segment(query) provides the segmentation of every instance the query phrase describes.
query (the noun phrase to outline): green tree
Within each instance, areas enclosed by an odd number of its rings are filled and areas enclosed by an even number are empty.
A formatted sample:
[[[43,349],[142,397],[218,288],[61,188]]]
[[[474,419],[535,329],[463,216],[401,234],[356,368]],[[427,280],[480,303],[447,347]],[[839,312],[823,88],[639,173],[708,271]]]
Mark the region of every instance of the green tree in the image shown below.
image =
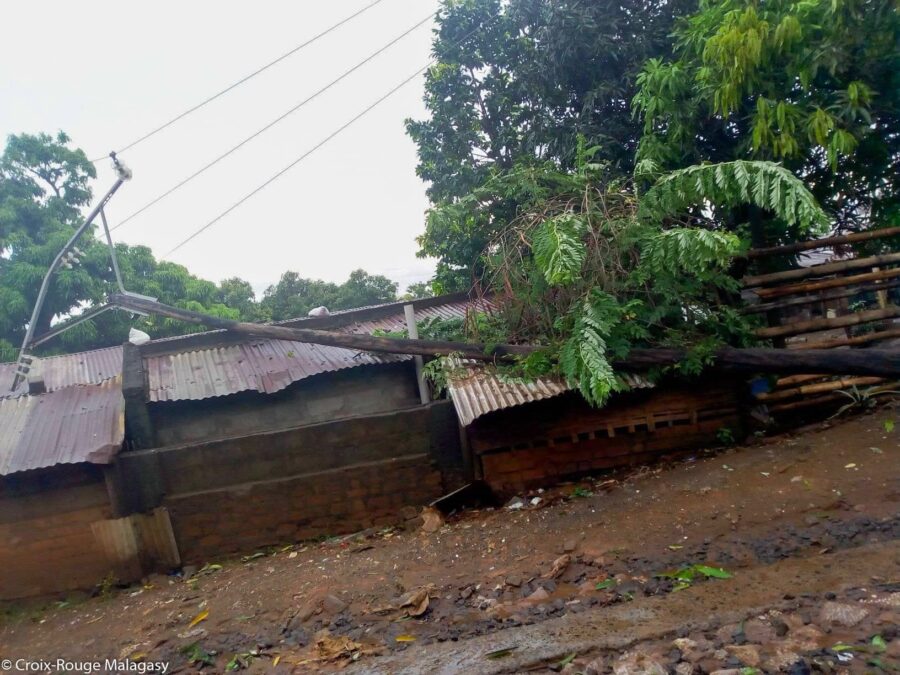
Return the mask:
[[[899,215],[896,180],[900,163],[900,17],[893,0],[776,0],[769,2],[738,0],[703,0],[698,11],[679,23],[674,35],[678,47],[674,59],[651,58],[637,79],[640,88],[633,105],[645,122],[638,154],[638,176],[652,177],[660,172],[705,161],[718,162],[749,158],[779,161],[802,178],[840,228],[861,229],[876,223],[896,222]],[[753,222],[755,243],[775,243],[798,236],[797,231],[745,209],[732,214],[732,223]]]
[[[339,284],[300,277],[296,272],[285,272],[276,284],[267,288],[261,302],[262,307],[272,320],[284,320],[305,317],[311,309],[322,306],[332,311],[348,309],[396,301],[398,284],[383,276],[369,274],[363,270],[354,270],[344,284]]]
[[[409,285],[401,298],[403,300],[413,300],[434,297],[435,293],[431,282],[417,282]]]
[[[625,4],[608,0],[585,2],[581,0],[447,0],[441,10],[433,51],[439,62],[427,72],[425,102],[430,119],[407,122],[407,131],[418,146],[418,175],[428,183],[428,194],[434,206],[446,206],[476,191],[491,203],[489,214],[477,222],[429,217],[424,235],[419,238],[421,255],[438,257],[438,277],[444,291],[469,284],[469,269],[486,242],[514,217],[528,195],[508,197],[502,187],[492,193],[489,188],[505,172],[552,164],[565,170],[575,165],[579,136],[599,147],[594,161],[605,162],[618,174],[629,174],[641,131],[630,111],[635,76],[648,58],[668,55],[672,20],[684,8],[694,8],[693,0],[647,1]]]
[[[87,183],[97,174],[83,152],[69,147],[69,138],[62,131],[53,137],[46,134],[11,136],[0,160],[0,336],[7,351],[20,341],[45,272],[58,252],[79,224],[82,208],[88,205],[92,196]],[[44,310],[38,318],[37,333],[46,332],[55,316],[68,313],[81,304],[99,300],[103,286],[98,280],[98,255],[89,247],[80,247],[88,252],[81,264],[71,269],[62,269],[47,296]]]

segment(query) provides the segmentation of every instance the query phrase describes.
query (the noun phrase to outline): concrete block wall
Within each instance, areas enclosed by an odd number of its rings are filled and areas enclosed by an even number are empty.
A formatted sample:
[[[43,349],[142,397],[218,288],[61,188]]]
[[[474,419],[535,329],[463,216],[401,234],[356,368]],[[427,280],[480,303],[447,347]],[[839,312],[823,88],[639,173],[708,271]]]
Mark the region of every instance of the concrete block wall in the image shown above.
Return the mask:
[[[421,506],[442,493],[441,474],[426,454],[405,457],[340,468],[293,478],[235,486],[209,492],[166,499],[182,558],[185,562],[202,563],[225,555],[251,551],[265,546],[351,532],[396,522],[403,506]]]
[[[399,519],[402,506],[421,506],[459,485],[451,482],[461,471],[458,426],[449,401],[439,401],[426,406],[208,442],[173,447],[123,452],[117,459],[115,473],[123,512],[143,512],[161,505],[168,508],[179,550],[185,562],[196,562],[267,545],[350,532]]]
[[[147,406],[155,438],[154,447],[171,446],[283,429],[321,422],[380,413],[420,405],[412,361],[400,363],[354,368],[310,377],[274,394],[244,392],[229,396],[197,400],[152,403]]]

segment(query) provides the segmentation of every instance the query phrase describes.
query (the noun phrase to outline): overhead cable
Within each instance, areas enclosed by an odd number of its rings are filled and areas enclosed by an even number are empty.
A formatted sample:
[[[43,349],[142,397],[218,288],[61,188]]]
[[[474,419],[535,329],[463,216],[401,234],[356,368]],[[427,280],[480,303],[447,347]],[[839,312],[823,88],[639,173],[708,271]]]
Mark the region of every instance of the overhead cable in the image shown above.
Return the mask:
[[[150,208],[229,156],[248,143],[276,125],[336,85],[357,70],[371,61],[417,29],[432,20],[434,15],[433,10],[425,17],[383,46],[327,84],[235,145],[139,208],[124,218],[111,229],[115,230]]]
[[[166,253],[164,257],[168,257],[201,234],[287,172],[348,128],[421,74],[431,65],[432,59],[427,64],[416,71],[351,119],[275,174],[194,232]]]
[[[369,4],[322,31],[273,60],[262,66],[235,82],[174,117],[151,131],[123,146],[118,152],[121,153],[134,147],[215,100],[313,43],[361,15],[385,0],[375,0]],[[106,159],[106,155],[90,161],[94,163]]]

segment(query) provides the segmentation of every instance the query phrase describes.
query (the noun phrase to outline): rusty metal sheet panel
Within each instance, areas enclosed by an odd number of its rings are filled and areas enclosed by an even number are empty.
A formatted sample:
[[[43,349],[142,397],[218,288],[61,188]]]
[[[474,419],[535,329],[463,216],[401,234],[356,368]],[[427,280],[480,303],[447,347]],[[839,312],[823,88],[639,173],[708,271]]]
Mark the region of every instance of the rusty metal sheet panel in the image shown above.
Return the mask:
[[[112,378],[100,384],[72,386],[35,396],[24,395],[14,398],[0,399],[0,475],[70,463],[87,462],[101,464],[109,463],[114,455],[121,449],[124,437],[124,401],[122,395],[120,378]]]
[[[375,354],[334,347],[282,340],[256,340],[245,343],[176,353],[147,356],[145,360],[148,382],[148,397],[151,402],[198,400],[249,391],[272,394],[282,390],[294,383],[315,375],[361,366],[400,362],[410,359],[407,355]],[[377,330],[402,331],[407,326],[402,312],[367,321],[351,321],[335,329],[344,332],[370,334]],[[416,310],[417,321],[433,318],[462,318],[475,307],[477,312],[488,308],[488,304],[474,305],[468,301],[459,301]],[[347,318],[352,319],[352,311],[347,313]]]
[[[148,398],[152,402],[187,400],[197,400],[249,391],[271,394],[280,391],[293,383],[318,374],[366,365],[393,363],[407,360],[409,356],[385,354],[379,355],[339,348],[290,341],[270,340],[256,340],[248,343],[182,353],[150,356],[144,359],[148,382]]]
[[[75,385],[98,384],[121,374],[123,354],[121,346],[107,348],[71,354],[40,358],[46,391],[50,392]],[[9,395],[16,370],[16,363],[2,363],[0,367],[0,397]],[[27,387],[23,386],[17,393],[22,393]]]
[[[448,391],[462,425],[467,426],[479,417],[488,413],[524,404],[548,399],[565,393],[572,389],[561,378],[543,377],[527,381],[501,377],[493,368],[466,360],[451,370],[448,377]],[[642,376],[627,374],[620,377],[628,389],[649,388],[655,386]]]
[[[492,305],[486,300],[476,301],[462,300],[434,306],[415,309],[415,314],[417,323],[430,319],[438,318],[445,319],[458,319],[465,318],[470,312],[486,312],[492,310]],[[345,325],[338,327],[337,330],[344,332],[363,334],[371,334],[377,330],[393,332],[406,331],[406,323],[402,308],[399,313],[379,318],[361,321],[351,321]]]

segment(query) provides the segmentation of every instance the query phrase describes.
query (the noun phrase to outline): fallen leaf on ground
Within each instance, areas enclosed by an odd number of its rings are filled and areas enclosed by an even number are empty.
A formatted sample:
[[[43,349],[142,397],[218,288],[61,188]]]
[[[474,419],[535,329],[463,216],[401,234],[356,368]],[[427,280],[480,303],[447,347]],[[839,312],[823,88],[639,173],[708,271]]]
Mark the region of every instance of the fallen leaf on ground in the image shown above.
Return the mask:
[[[406,608],[406,615],[413,617],[419,617],[427,611],[429,604],[429,590],[426,586],[409,592],[402,596],[397,606],[399,608]]]
[[[325,660],[334,660],[346,657],[351,657],[353,653],[361,650],[362,645],[345,636],[332,636],[327,630],[320,633],[316,636],[316,652],[320,659]]]
[[[423,524],[421,530],[426,533],[433,533],[439,530],[446,523],[443,515],[436,507],[427,506],[423,508],[421,515],[423,519]]]
[[[209,614],[209,610],[203,610],[194,617],[189,624],[188,628],[191,628],[203,621],[206,620]]]
[[[571,555],[565,554],[555,560],[550,571],[543,578],[556,578],[562,574],[572,561]]]
[[[395,639],[396,642],[403,643],[413,642],[417,639],[414,636],[406,634],[398,635]]]

